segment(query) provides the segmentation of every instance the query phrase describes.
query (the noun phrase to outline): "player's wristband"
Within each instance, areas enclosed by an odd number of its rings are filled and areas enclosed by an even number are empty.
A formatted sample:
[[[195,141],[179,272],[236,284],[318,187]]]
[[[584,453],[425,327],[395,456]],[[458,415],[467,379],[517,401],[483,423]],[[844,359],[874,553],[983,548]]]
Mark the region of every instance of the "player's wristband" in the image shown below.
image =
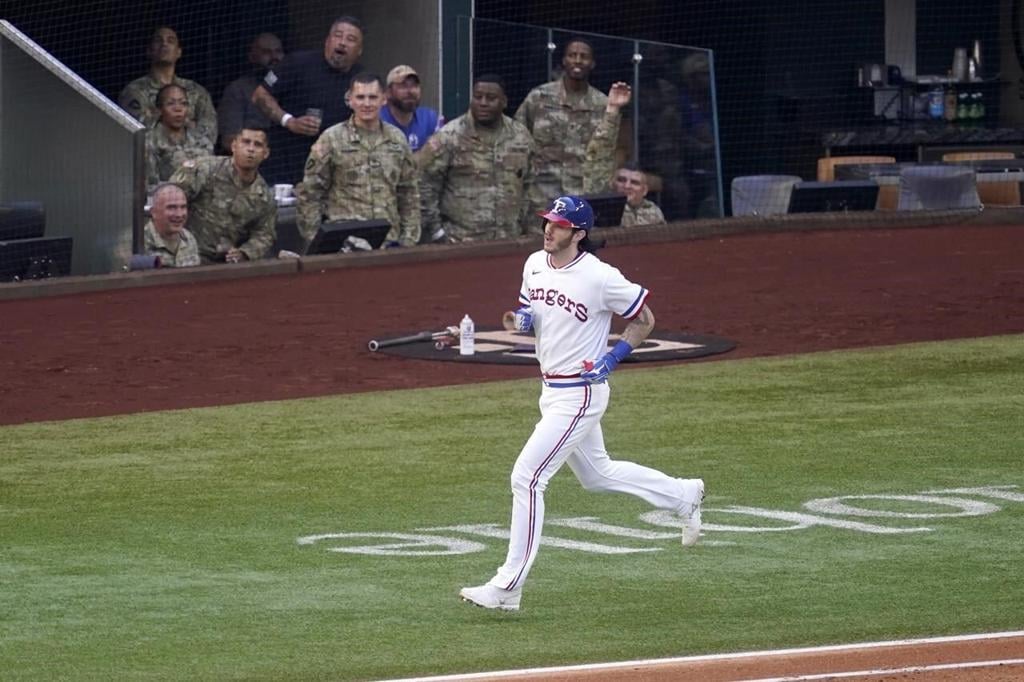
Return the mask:
[[[280,119],[280,123],[281,127],[287,128],[287,124],[290,120],[294,118],[290,113],[284,113]]]
[[[620,339],[613,348],[609,351],[609,355],[615,358],[617,362],[622,362],[633,350],[632,346],[624,340]]]

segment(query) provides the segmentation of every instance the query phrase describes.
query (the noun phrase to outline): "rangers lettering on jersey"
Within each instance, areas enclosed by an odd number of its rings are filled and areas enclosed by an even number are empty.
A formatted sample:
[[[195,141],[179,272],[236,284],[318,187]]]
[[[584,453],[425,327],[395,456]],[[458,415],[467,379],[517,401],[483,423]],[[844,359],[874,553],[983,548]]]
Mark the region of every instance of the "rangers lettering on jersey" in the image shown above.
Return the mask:
[[[556,306],[562,308],[568,312],[574,314],[575,318],[581,322],[586,322],[588,319],[588,310],[585,304],[575,302],[564,294],[555,289],[534,288],[529,290],[531,301],[542,302],[549,306]]]
[[[556,267],[549,263],[547,252],[539,251],[531,255],[524,264],[522,285],[519,296],[520,303],[534,310],[534,328],[537,333],[537,355],[542,375],[578,375],[584,361],[600,358],[608,349],[608,337],[613,315],[620,315],[630,320],[643,308],[648,292],[645,288],[626,279],[619,270],[603,262],[592,254],[582,252],[566,266]]]

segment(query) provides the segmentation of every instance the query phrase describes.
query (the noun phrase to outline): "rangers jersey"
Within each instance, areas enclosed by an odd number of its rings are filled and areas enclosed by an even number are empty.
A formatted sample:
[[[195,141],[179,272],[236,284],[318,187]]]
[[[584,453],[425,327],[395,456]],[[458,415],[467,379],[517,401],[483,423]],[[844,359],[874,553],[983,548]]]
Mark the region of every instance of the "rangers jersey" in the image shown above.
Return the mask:
[[[536,339],[536,351],[541,370],[546,380],[578,377],[586,360],[595,360],[607,352],[612,313],[631,319],[641,311],[649,294],[647,289],[626,279],[619,270],[587,252],[580,252],[576,258],[562,268],[552,266],[548,253],[542,250],[531,254],[524,265],[522,286],[519,297],[520,303],[531,308]]]

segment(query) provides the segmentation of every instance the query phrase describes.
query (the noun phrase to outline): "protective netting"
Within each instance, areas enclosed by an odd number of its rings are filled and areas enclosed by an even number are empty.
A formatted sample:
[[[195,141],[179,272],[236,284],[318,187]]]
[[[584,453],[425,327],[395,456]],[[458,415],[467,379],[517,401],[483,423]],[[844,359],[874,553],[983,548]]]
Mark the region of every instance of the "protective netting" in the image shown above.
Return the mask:
[[[725,214],[768,215],[787,212],[797,182],[829,181],[829,188],[798,186],[798,210],[852,210],[866,205],[884,209],[947,209],[1019,204],[1024,167],[1017,158],[1024,149],[1024,90],[1021,67],[1024,56],[1022,4],[1019,0],[985,0],[967,3],[945,0],[843,2],[641,2],[603,6],[571,0],[514,7],[497,0],[476,2],[478,16],[704,48],[713,52],[713,75]],[[874,202],[864,183],[878,184]]]
[[[149,70],[147,51],[157,26],[173,27],[181,49],[175,73],[203,86],[216,106],[233,80],[260,67],[249,62],[249,45],[261,31],[278,35],[286,53],[302,49],[320,50],[333,17],[351,13],[367,22],[363,65],[383,76],[394,64],[412,63],[423,76],[424,104],[441,110],[449,120],[466,111],[472,74],[495,72],[505,78],[511,117],[533,88],[562,78],[564,51],[573,35],[587,38],[595,62],[589,83],[604,94],[616,80],[631,84],[633,99],[623,110],[612,170],[631,162],[648,174],[649,195],[670,222],[730,215],[768,215],[792,210],[947,209],[1019,204],[1024,144],[1022,0],[888,0],[799,2],[631,0],[602,4],[586,0],[429,2],[392,0],[328,3],[290,3],[283,0],[65,3],[38,0],[4,4],[2,16],[100,93],[116,102],[126,85]],[[32,152],[10,141],[22,135],[4,116],[0,202],[33,201],[20,154]],[[143,193],[142,183],[105,170],[120,185],[104,190],[124,205]],[[75,230],[75,272],[111,270],[116,258],[80,260],[84,227]],[[105,219],[121,236],[101,235],[103,249],[125,249],[124,231],[133,228],[119,215]],[[2,83],[5,111],[33,94],[11,91],[10,77]],[[82,154],[74,145],[63,144],[59,155]],[[93,127],[90,123],[73,132],[85,141]],[[41,186],[51,181],[44,172],[30,180]],[[61,212],[47,204],[47,219]],[[3,43],[4,55],[17,48]],[[4,70],[18,65],[8,57]]]
[[[5,7],[2,18],[9,21],[103,93],[115,101],[126,84],[145,73],[149,67],[146,51],[153,32],[159,26],[172,27],[177,34],[183,52],[175,68],[179,75],[200,82],[217,101],[225,86],[245,71],[249,41],[262,31],[275,32],[287,40],[290,14],[286,3],[264,0],[253,0],[245,2],[212,0],[177,2],[146,2],[128,3],[106,0],[84,3],[66,3],[53,0],[38,0],[30,2],[15,2]]]

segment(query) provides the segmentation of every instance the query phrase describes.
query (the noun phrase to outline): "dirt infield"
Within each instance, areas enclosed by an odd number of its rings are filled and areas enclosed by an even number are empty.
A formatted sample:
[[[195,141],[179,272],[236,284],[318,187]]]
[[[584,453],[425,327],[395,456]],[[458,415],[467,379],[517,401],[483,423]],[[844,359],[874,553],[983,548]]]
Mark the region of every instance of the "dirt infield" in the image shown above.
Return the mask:
[[[515,305],[524,254],[322,271],[0,302],[0,425],[67,418],[536,376],[532,367],[432,362],[367,352],[366,340],[419,330],[437,330],[456,323],[467,312],[481,324],[499,325],[501,313]],[[993,225],[754,234],[669,243],[617,246],[601,255],[652,290],[651,304],[661,330],[723,336],[738,343],[736,350],[697,362],[1024,332],[1024,226]],[[845,680],[1004,680],[1024,678],[1020,664],[911,671],[904,667],[1024,658],[1024,641],[1019,637],[925,648],[897,647],[845,654],[791,656],[548,675],[543,679],[636,680],[819,679],[845,671],[877,671]]]
[[[1024,637],[1019,633],[1004,633],[992,637],[978,636],[940,638],[769,652],[699,656],[663,662],[656,661],[576,667],[531,673],[477,675],[480,682],[740,682],[797,682],[803,680],[847,680],[855,682],[907,681],[914,682],[1018,682],[1024,678]],[[454,682],[468,675],[421,679],[439,682]]]
[[[267,400],[536,376],[535,368],[426,362],[367,352],[367,339],[416,330],[435,330],[456,323],[467,312],[480,323],[498,324],[502,311],[515,306],[524,253],[505,256],[352,269],[143,288],[0,302],[0,424]],[[659,329],[719,335],[737,342],[737,350],[706,361],[1024,332],[1024,227],[998,225],[756,234],[610,248],[601,255],[649,288]]]

